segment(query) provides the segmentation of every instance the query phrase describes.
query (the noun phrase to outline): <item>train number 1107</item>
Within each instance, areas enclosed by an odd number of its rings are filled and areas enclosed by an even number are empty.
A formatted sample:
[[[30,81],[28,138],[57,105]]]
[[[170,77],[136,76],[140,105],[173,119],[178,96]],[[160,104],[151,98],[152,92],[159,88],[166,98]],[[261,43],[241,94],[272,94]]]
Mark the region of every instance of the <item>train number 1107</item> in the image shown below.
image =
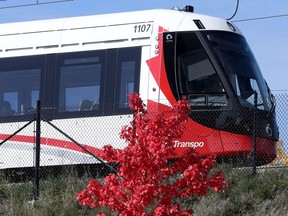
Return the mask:
[[[152,24],[141,24],[139,25],[135,25],[134,28],[134,33],[147,32],[150,30]]]

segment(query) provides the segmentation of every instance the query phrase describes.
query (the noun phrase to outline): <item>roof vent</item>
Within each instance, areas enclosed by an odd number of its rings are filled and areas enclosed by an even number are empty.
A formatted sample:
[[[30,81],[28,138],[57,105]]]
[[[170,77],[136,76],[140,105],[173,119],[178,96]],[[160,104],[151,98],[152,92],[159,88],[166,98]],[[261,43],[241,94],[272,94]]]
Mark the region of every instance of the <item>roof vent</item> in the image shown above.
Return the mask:
[[[176,6],[174,6],[170,9],[172,10],[181,11],[188,12],[192,12],[193,14],[194,10],[194,7],[190,5],[186,5],[182,10],[178,7]]]
[[[183,9],[183,11],[188,12],[192,12],[193,14],[194,10],[194,7],[190,5],[186,5]]]
[[[176,6],[174,6],[170,9],[173,10],[180,11],[180,8]]]

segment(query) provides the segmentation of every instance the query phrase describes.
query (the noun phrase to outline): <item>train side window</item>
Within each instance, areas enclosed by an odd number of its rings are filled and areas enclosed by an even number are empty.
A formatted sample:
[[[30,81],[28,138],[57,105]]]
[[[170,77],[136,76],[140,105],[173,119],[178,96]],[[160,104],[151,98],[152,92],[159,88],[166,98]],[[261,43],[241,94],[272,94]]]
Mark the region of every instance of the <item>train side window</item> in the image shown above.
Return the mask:
[[[10,109],[16,112],[18,109],[18,91],[13,91],[15,92],[4,92],[4,105],[3,103],[4,107],[2,109],[4,108],[5,110],[5,106]],[[6,106],[5,104],[6,102]]]
[[[114,113],[130,112],[129,106],[128,95],[139,91],[139,81],[140,69],[141,51],[141,47],[136,47],[132,48],[126,48],[118,50],[117,60],[116,79],[115,88],[116,86],[115,92],[115,96],[114,105],[115,109]]]
[[[1,110],[0,115],[8,116],[12,116],[24,115],[33,113],[35,105],[36,100],[40,99],[41,74],[44,73],[44,69],[45,65],[46,57],[41,55],[42,56],[30,56],[22,57],[4,58],[0,59],[0,98]],[[5,110],[9,107],[9,111]],[[24,111],[23,107],[27,108]]]
[[[58,109],[59,112],[68,112],[91,111],[98,111],[101,99],[101,95],[103,86],[101,81],[103,72],[105,68],[105,51],[90,51],[88,52],[84,52],[61,54],[58,57],[59,88]]]

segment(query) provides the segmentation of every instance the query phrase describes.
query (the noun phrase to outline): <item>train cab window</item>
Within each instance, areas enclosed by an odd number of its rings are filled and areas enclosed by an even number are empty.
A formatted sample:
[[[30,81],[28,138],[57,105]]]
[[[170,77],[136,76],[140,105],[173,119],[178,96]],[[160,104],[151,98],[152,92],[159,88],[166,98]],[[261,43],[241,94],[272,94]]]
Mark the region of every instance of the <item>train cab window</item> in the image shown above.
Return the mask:
[[[74,53],[60,54],[58,57],[59,89],[58,109],[60,112],[97,111],[99,109],[99,105],[101,98],[101,93],[102,89],[101,80],[103,72],[105,68],[105,51],[95,51],[91,52],[84,52]]]
[[[227,106],[227,99],[225,91],[220,79],[213,66],[206,52],[202,46],[198,38],[192,33],[180,33],[177,37],[177,56],[178,80],[179,92],[183,95],[188,96],[189,102],[191,106]]]
[[[5,58],[0,59],[0,116],[15,116],[32,114],[35,108],[36,100],[40,99],[40,89],[41,75],[44,71],[45,62],[46,60],[45,56],[29,56],[25,57],[21,57]]]

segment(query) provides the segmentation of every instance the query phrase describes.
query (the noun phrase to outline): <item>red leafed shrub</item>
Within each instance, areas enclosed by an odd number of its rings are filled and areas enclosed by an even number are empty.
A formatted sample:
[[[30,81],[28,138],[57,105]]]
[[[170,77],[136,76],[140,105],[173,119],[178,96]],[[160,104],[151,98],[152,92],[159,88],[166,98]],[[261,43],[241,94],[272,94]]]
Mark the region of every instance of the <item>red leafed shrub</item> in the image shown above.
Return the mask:
[[[173,140],[180,138],[184,128],[183,124],[188,118],[187,114],[190,110],[187,101],[183,99],[172,107],[173,114],[166,115],[160,112],[155,114],[149,114],[145,109],[142,101],[137,93],[129,95],[130,103],[130,107],[134,112],[134,120],[127,126],[123,127],[120,137],[126,140],[129,146],[122,150],[114,149],[110,146],[105,146],[101,158],[108,161],[119,161],[118,174],[111,174],[106,177],[103,184],[93,179],[89,181],[87,186],[76,196],[80,204],[91,208],[98,207],[105,207],[121,216],[128,215],[190,215],[193,213],[192,209],[185,210],[181,208],[181,199],[190,198],[194,196],[199,196],[206,195],[210,188],[216,191],[220,191],[224,189],[227,184],[221,172],[210,175],[211,169],[215,167],[216,163],[213,157],[203,159],[199,158],[194,151],[188,151],[168,167],[167,158],[173,158],[174,152]],[[98,215],[106,215],[102,213]]]

